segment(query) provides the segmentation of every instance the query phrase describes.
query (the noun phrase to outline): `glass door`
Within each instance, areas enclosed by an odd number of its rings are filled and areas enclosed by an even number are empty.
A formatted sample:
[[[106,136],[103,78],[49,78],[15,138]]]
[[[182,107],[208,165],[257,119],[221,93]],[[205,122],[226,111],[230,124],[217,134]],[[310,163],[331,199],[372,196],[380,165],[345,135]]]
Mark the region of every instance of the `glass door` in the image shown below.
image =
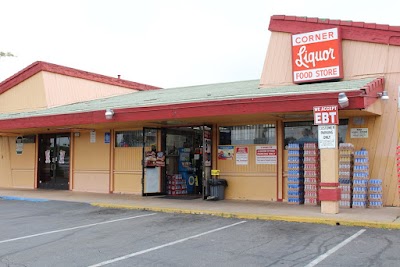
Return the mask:
[[[142,167],[143,165],[142,178],[142,195],[149,195],[166,194],[165,168],[165,142],[161,142],[161,140],[165,140],[165,130],[153,128],[143,128],[143,160]]]
[[[212,128],[208,126],[202,126],[203,132],[203,170],[202,177],[203,195],[203,199],[206,199],[210,194],[210,190],[209,186],[207,182],[208,179],[211,179],[212,157]]]
[[[69,190],[70,158],[70,133],[63,133],[61,134],[48,134],[39,136],[38,173],[38,188],[56,189]]]

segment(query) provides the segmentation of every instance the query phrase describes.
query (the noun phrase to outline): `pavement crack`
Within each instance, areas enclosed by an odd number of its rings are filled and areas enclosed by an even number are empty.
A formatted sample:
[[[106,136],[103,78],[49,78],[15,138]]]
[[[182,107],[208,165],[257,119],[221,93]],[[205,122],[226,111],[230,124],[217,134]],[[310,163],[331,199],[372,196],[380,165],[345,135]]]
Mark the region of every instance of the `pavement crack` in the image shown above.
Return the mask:
[[[0,260],[0,262],[4,264],[7,267],[27,267],[27,265],[11,261],[6,257],[2,257]]]
[[[385,240],[385,246],[376,253],[369,261],[368,267],[369,266],[379,266],[382,261],[381,257],[383,253],[390,250],[390,249],[393,245],[393,241],[386,237],[382,238],[384,239],[381,239],[382,241]]]

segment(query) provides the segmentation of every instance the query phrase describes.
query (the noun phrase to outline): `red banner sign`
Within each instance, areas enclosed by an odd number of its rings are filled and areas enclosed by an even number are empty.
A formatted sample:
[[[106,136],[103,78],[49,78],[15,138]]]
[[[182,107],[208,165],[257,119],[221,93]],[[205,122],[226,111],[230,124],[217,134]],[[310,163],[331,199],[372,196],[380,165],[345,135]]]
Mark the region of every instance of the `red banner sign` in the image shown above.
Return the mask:
[[[338,111],[338,107],[337,105],[333,105],[331,106],[317,106],[313,107],[314,115],[314,123],[315,125],[334,124],[339,124]]]
[[[336,28],[323,30],[293,35],[292,36],[292,59],[293,81],[295,83],[303,83],[313,81],[330,80],[343,78],[341,40],[338,28]]]

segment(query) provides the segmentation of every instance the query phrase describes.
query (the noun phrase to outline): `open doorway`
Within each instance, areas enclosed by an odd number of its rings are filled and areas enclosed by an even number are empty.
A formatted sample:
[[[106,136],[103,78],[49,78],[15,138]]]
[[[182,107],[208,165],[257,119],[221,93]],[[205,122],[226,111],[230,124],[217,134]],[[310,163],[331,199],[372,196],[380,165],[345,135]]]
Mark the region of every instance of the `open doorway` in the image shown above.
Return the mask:
[[[199,197],[199,198],[203,196],[203,129],[200,127],[181,127],[179,128],[170,128],[166,130],[166,166],[167,188],[167,195],[179,197],[186,196]]]
[[[162,195],[166,198],[189,199],[201,198],[205,199],[208,195],[207,179],[211,178],[211,153],[212,149],[211,136],[211,127],[205,126],[191,126],[189,127],[183,127],[156,129],[152,129],[148,128],[144,129],[143,172],[143,195]],[[150,138],[154,141],[149,142]]]

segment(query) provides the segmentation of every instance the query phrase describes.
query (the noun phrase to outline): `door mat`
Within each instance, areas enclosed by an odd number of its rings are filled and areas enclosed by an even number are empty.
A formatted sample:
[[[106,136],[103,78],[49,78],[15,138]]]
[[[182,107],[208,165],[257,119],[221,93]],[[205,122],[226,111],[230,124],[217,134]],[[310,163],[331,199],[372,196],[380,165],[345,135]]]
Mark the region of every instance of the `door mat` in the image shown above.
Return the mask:
[[[165,196],[161,196],[158,198],[169,199],[173,199],[190,200],[198,199],[202,198],[202,195],[163,195]]]

